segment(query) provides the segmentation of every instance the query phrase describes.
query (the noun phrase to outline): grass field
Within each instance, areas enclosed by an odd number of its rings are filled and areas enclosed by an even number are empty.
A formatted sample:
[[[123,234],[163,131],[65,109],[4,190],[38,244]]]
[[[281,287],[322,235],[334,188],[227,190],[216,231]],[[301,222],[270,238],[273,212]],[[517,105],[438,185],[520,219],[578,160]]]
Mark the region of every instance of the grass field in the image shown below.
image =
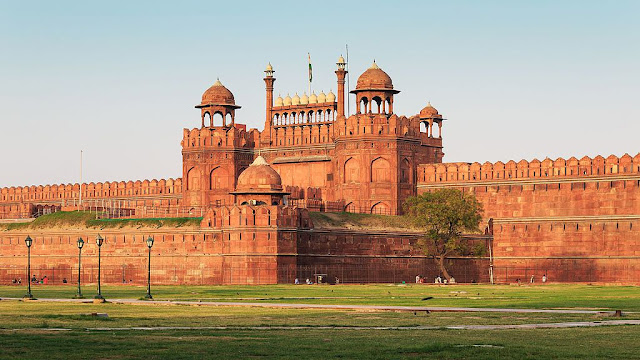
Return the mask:
[[[443,329],[444,326],[522,324],[613,320],[609,316],[598,314],[499,313],[437,312],[428,313],[309,309],[284,309],[226,306],[181,305],[61,303],[57,302],[1,300],[0,308],[0,359],[124,359],[147,358],[151,359],[254,358],[312,359],[321,358],[474,358],[485,359],[508,358],[538,359],[557,358],[640,358],[640,326],[606,326],[593,328],[472,330]],[[412,285],[266,286],[156,286],[152,289],[156,299],[307,303],[542,308],[621,309],[626,313],[623,319],[640,319],[640,287],[571,285],[515,286],[462,285],[450,286]],[[105,286],[102,293],[108,298],[138,298],[144,295],[144,287],[122,286]],[[74,286],[33,287],[34,296],[42,298],[53,297],[68,298],[74,295]],[[1,297],[21,297],[24,293],[24,287],[0,286]],[[167,326],[196,327],[192,329],[131,330],[130,327],[163,327]],[[392,331],[363,327],[401,327]],[[92,316],[91,313],[108,313],[108,318]],[[410,329],[417,326],[433,326],[437,329]],[[89,298],[94,289],[88,286],[84,291]],[[222,329],[206,329],[202,327],[229,327]],[[434,299],[422,301],[428,295]],[[251,329],[256,326],[268,328]]]
[[[630,286],[606,286],[563,284],[551,284],[528,286],[490,285],[464,285],[446,286],[406,284],[378,284],[376,285],[312,285],[216,286],[152,286],[152,292],[156,300],[168,300],[250,301],[325,304],[401,305],[422,306],[489,307],[520,308],[577,308],[622,310],[627,311],[640,311],[640,287]],[[35,297],[46,298],[70,298],[75,295],[76,287],[72,285],[61,286],[38,285],[31,287]],[[142,298],[146,292],[146,286],[102,286],[102,294],[108,298]],[[0,297],[22,297],[26,292],[26,285],[19,286],[0,286]],[[95,287],[83,287],[83,293],[88,296],[95,295]],[[424,302],[424,297],[434,297]]]

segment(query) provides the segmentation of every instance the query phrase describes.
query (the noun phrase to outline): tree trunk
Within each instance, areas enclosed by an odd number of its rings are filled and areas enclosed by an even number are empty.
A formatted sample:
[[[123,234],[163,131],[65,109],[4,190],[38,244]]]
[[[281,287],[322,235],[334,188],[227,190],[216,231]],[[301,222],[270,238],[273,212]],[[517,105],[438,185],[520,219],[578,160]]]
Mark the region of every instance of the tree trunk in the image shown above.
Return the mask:
[[[451,278],[450,274],[447,271],[445,267],[444,260],[445,262],[445,256],[443,255],[437,257],[437,262],[441,272],[444,277],[447,281],[449,283]]]

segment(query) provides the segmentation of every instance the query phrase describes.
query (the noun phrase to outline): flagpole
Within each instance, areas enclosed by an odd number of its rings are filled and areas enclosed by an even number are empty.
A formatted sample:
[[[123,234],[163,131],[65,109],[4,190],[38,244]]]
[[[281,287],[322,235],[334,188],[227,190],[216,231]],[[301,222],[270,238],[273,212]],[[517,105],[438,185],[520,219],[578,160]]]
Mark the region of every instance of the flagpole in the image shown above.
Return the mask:
[[[308,61],[309,71],[308,82],[308,86],[309,96],[311,95],[311,91],[312,73],[312,69],[310,57],[310,53],[308,53]]]

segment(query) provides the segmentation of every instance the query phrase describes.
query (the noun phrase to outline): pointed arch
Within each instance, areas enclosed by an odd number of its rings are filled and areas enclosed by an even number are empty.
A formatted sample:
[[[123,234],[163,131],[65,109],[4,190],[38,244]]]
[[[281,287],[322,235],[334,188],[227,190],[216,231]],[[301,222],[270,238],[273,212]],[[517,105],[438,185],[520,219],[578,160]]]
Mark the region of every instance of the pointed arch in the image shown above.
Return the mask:
[[[401,160],[400,165],[400,182],[403,183],[408,184],[413,182],[412,170],[410,162],[407,158],[405,158]]]
[[[378,202],[371,207],[370,212],[372,214],[377,214],[386,215],[390,214],[390,210],[388,205],[386,203],[382,202]]]
[[[222,168],[223,167],[218,166],[211,171],[209,175],[209,190],[222,189],[229,189],[228,179],[228,175],[226,169]]]
[[[352,157],[346,160],[343,167],[344,171],[344,183],[357,182],[360,180],[359,173],[359,165],[357,160]]]
[[[194,166],[187,171],[187,190],[199,190],[200,188],[200,172]]]
[[[378,157],[372,161],[370,169],[371,182],[390,182],[391,180],[390,171],[391,173],[391,168],[389,163],[386,159],[382,157]]]

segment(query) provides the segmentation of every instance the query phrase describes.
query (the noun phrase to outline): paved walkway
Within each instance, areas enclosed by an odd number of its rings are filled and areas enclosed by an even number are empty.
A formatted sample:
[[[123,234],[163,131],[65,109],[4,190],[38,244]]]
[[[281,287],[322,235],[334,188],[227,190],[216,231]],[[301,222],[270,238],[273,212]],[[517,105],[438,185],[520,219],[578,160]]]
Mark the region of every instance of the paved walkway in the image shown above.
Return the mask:
[[[154,327],[110,327],[88,328],[83,329],[83,331],[149,331],[196,330],[441,330],[445,329],[450,330],[491,330],[514,329],[526,329],[590,327],[624,325],[640,325],[640,320],[611,320],[607,321],[595,321],[533,324],[495,325],[460,325],[438,326],[409,326],[405,327],[399,326],[373,326],[369,327],[357,326],[221,326],[199,327],[182,327],[176,326]],[[0,331],[49,331],[53,332],[60,331],[71,331],[74,329],[64,328],[25,328],[23,329],[0,329]]]
[[[594,314],[615,315],[615,311],[580,310],[562,309],[522,309],[500,308],[477,308],[455,307],[433,307],[409,306],[356,305],[313,304],[271,303],[249,302],[222,302],[200,301],[171,301],[128,299],[108,299],[107,301],[111,303],[142,305],[182,305],[205,306],[224,306],[247,307],[281,308],[292,309],[319,309],[352,310],[387,311],[426,312],[487,312],[510,313],[541,313],[564,314]],[[40,298],[35,301],[51,302],[91,303],[93,299],[66,299]],[[0,300],[22,300],[19,298],[0,298]]]

